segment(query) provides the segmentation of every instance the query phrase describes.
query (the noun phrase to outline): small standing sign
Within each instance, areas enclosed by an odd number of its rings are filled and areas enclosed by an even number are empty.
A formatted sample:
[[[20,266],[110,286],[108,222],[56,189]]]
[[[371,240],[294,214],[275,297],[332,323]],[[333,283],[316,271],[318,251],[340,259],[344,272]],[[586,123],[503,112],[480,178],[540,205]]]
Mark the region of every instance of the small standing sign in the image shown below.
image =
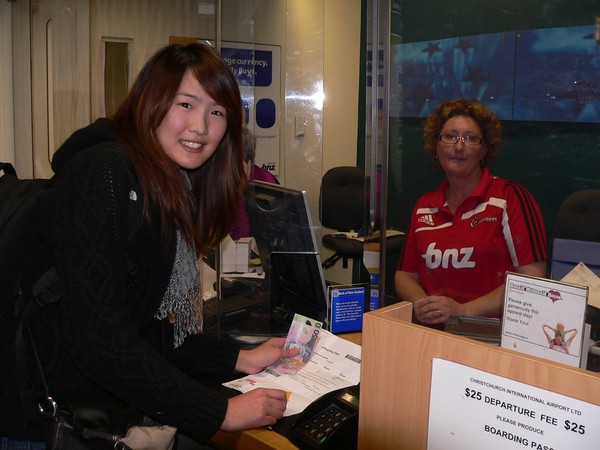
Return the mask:
[[[582,348],[588,292],[588,287],[509,272],[506,277],[503,320],[502,325],[501,347],[515,350],[577,367],[579,367],[582,356]]]
[[[369,297],[368,284],[353,284],[351,285],[343,285],[329,286],[328,292],[330,308],[329,315],[329,321],[332,333],[337,333],[361,331],[363,318]]]

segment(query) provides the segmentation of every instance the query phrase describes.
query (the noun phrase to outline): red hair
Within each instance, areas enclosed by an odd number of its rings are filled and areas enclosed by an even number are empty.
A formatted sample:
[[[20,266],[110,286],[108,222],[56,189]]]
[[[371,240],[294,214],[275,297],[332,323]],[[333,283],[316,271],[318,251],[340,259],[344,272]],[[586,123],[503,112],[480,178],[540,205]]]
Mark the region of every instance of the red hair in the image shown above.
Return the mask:
[[[426,118],[423,123],[423,136],[425,144],[425,150],[431,159],[435,161],[437,144],[439,135],[445,123],[451,118],[457,116],[466,116],[471,118],[478,124],[481,129],[483,134],[484,144],[487,150],[481,166],[488,166],[490,162],[494,159],[500,150],[501,140],[501,124],[496,115],[479,101],[462,99],[455,99],[440,104],[433,113]]]

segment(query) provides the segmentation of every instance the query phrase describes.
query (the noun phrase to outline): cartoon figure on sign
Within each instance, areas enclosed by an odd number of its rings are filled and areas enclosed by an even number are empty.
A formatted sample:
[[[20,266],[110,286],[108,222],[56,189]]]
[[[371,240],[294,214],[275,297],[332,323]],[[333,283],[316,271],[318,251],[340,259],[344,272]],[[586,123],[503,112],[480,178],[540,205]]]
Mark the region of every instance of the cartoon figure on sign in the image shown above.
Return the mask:
[[[571,343],[577,334],[577,330],[573,328],[573,329],[565,331],[563,323],[556,323],[556,327],[552,327],[546,324],[542,325],[542,330],[546,336],[550,349],[555,349],[562,348],[565,353],[569,354],[569,347]],[[546,331],[547,328],[550,332]],[[567,339],[567,334],[569,336]]]

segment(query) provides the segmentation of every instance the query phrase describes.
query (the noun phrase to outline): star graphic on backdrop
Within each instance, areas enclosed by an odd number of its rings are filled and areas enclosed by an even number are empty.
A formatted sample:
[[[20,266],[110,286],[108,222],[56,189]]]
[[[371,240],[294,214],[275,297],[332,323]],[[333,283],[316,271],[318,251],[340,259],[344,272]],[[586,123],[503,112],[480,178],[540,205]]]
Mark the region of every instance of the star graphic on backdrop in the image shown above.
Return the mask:
[[[483,74],[480,68],[478,68],[467,66],[467,73],[462,81],[467,82],[472,82],[475,86],[479,86],[483,83],[490,80]]]
[[[430,59],[435,53],[440,52],[441,52],[441,47],[440,49],[439,43],[434,44],[430,42],[425,49],[422,50],[422,52],[427,53]]]
[[[472,45],[470,40],[463,38],[458,37],[458,43],[455,47],[455,49],[459,49],[463,51],[465,55],[467,51],[469,48],[474,48],[474,46]]]
[[[408,101],[413,102],[420,108],[427,100],[436,100],[431,91],[431,83],[427,83],[417,82],[414,87],[409,94],[406,95]]]
[[[468,88],[469,96],[478,97],[482,94],[481,89],[485,87],[489,81],[489,78],[485,76],[482,72],[480,68],[471,67],[467,65],[466,68],[467,73],[461,81],[461,86],[462,84],[464,88]]]

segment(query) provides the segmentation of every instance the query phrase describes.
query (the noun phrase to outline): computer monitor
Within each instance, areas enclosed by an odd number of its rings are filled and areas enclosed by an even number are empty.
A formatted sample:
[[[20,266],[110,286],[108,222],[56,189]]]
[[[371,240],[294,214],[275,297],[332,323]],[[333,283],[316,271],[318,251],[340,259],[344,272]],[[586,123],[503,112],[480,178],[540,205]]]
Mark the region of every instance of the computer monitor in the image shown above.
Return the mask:
[[[248,186],[246,207],[250,225],[250,231],[257,244],[269,292],[270,303],[274,316],[285,324],[290,323],[295,313],[301,314],[326,323],[328,304],[325,281],[318,247],[305,191],[289,188],[279,185],[255,181]]]

